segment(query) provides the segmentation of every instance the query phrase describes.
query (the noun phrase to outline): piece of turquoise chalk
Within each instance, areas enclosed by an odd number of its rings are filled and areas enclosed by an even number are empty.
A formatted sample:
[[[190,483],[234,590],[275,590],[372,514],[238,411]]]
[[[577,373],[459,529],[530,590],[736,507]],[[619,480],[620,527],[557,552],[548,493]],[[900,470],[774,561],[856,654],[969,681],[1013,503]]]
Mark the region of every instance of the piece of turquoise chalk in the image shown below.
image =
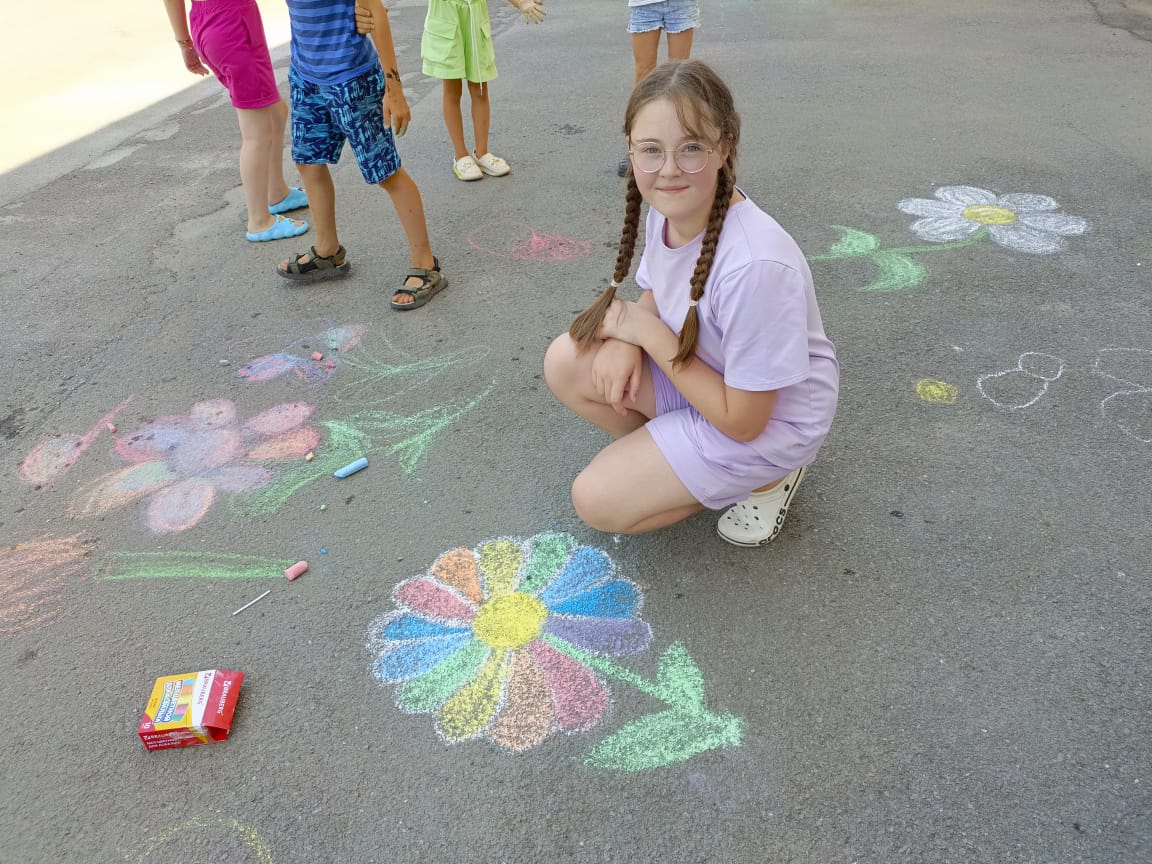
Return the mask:
[[[332,476],[339,478],[345,478],[367,467],[369,463],[366,457],[361,458],[335,471]]]

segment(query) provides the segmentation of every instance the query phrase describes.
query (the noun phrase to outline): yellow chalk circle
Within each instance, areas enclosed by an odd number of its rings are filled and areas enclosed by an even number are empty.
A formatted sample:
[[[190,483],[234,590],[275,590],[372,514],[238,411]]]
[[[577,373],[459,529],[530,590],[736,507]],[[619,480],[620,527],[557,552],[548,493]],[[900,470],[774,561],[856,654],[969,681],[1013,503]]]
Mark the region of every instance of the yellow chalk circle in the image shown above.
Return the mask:
[[[916,384],[916,391],[920,399],[925,402],[937,404],[954,404],[958,397],[958,391],[955,386],[946,382],[932,379],[921,379]]]

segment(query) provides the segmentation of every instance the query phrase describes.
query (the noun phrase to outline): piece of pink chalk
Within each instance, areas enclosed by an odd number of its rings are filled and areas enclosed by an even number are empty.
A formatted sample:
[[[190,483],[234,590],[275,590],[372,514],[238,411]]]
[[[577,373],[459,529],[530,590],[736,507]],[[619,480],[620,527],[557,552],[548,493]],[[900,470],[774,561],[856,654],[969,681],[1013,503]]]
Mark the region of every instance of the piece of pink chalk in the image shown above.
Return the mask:
[[[109,432],[114,433],[118,430],[115,425],[109,422],[110,423],[106,423],[106,427]]]
[[[314,452],[310,451],[304,455],[305,461],[311,462],[314,458]]]
[[[312,353],[311,358],[312,360],[317,361],[322,360],[324,356],[322,353],[317,351]]]
[[[288,580],[294,580],[308,570],[308,563],[305,561],[299,561],[285,570],[284,574]]]

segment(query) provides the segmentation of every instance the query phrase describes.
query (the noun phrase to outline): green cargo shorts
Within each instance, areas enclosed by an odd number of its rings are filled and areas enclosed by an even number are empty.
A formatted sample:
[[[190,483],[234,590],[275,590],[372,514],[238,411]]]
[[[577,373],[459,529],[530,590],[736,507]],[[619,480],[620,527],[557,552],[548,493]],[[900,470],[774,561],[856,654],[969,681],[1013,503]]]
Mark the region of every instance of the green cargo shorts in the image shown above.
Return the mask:
[[[422,70],[425,75],[443,80],[466,80],[478,83],[492,80],[497,77],[488,8],[485,0],[430,0],[421,43]]]

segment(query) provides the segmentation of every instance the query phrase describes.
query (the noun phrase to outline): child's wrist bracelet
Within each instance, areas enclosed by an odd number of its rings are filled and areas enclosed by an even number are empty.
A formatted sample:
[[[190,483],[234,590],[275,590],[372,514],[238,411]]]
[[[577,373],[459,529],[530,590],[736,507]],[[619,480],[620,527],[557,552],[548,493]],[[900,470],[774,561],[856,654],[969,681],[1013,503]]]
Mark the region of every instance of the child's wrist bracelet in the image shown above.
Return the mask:
[[[185,48],[194,46],[194,41],[190,38],[186,39],[177,39],[175,40],[180,46]]]

